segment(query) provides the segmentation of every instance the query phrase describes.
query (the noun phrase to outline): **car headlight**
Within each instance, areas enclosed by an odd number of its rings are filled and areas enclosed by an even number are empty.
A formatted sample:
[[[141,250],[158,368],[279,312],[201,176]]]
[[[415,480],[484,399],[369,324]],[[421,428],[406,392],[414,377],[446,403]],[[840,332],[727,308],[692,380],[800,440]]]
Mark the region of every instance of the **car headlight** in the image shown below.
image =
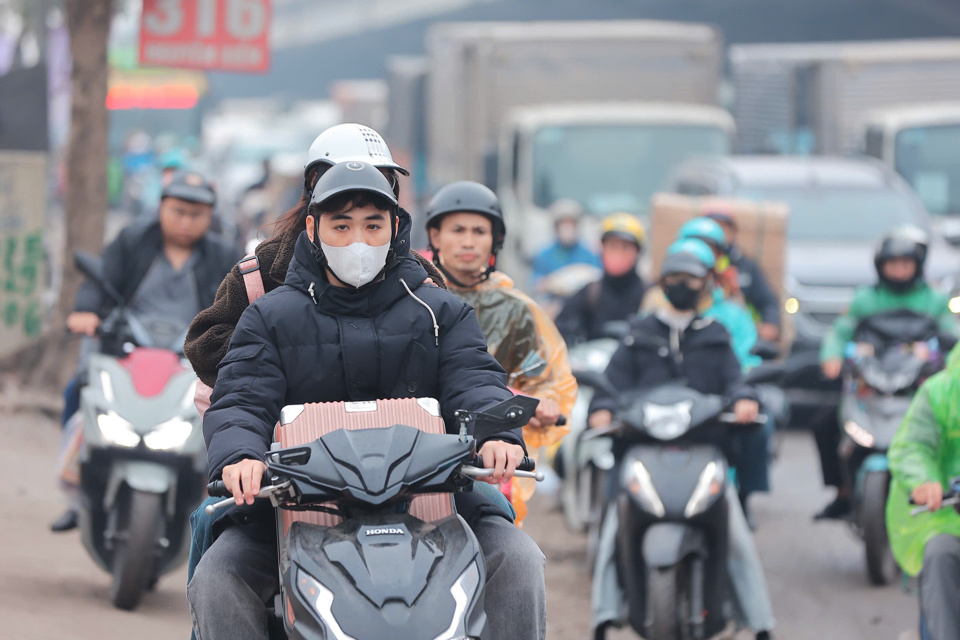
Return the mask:
[[[140,436],[134,431],[131,423],[117,414],[114,410],[97,415],[97,423],[100,431],[103,437],[108,443],[123,447],[133,448],[137,446],[140,441]]]
[[[182,447],[193,431],[194,426],[193,423],[182,418],[174,418],[159,425],[151,432],[143,436],[143,440],[146,446],[151,449],[165,451],[175,449]]]
[[[844,429],[851,439],[861,446],[868,449],[874,447],[875,439],[873,435],[853,420],[847,420],[844,424]]]
[[[314,578],[298,568],[297,573],[297,587],[299,592],[307,601],[311,603],[332,636],[336,640],[357,640],[344,632],[332,612],[332,605],[334,598],[333,593]]]
[[[642,507],[647,511],[658,517],[663,517],[665,513],[665,508],[654,486],[649,472],[640,460],[635,460],[625,470],[628,475],[627,479],[627,488],[640,502]]]
[[[726,473],[724,465],[712,460],[703,470],[684,510],[685,517],[690,518],[706,510],[712,498],[718,495],[723,488]]]

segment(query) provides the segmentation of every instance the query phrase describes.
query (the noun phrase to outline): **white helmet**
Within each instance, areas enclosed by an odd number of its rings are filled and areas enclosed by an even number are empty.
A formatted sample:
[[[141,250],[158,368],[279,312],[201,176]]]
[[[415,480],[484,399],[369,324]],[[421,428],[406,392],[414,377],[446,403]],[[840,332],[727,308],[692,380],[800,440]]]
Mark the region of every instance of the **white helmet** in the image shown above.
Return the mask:
[[[349,161],[357,161],[371,164],[380,169],[390,168],[409,177],[409,171],[394,162],[390,150],[381,135],[370,127],[354,123],[346,123],[331,127],[317,136],[309,148],[307,160],[304,170],[305,176],[319,163],[334,165]]]

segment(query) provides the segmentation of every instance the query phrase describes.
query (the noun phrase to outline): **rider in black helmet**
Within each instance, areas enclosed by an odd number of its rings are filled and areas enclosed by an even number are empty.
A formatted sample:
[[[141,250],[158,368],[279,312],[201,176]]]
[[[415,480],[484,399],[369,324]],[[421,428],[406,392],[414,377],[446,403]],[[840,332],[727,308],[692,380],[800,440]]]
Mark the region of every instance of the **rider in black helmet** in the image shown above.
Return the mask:
[[[923,230],[913,226],[903,226],[893,230],[882,238],[875,253],[874,261],[878,278],[877,284],[857,289],[847,313],[838,317],[822,344],[820,358],[823,375],[830,380],[840,376],[845,350],[853,338],[857,325],[866,318],[881,312],[899,309],[909,310],[936,318],[942,333],[953,335],[957,333],[956,317],[949,307],[948,298],[928,285],[923,276],[928,249],[928,240]],[[844,485],[837,448],[841,432],[832,412],[828,418],[818,422],[814,429],[820,455],[824,484],[837,487],[837,498],[815,515],[818,519],[841,518],[849,512],[851,487]]]
[[[254,502],[265,467],[264,458],[282,407],[289,404],[423,397],[438,399],[448,431],[456,433],[455,410],[481,410],[511,396],[503,369],[488,352],[473,310],[450,292],[424,283],[427,271],[409,254],[410,216],[398,208],[390,184],[375,166],[361,161],[349,161],[332,166],[317,181],[303,231],[299,234],[284,284],[260,298],[243,312],[221,364],[203,426],[211,478],[221,477],[238,502],[212,526],[219,535],[199,561],[187,590],[197,636],[203,640],[267,638],[267,606],[278,586],[276,532],[269,506]],[[509,521],[508,507],[476,491],[456,494],[457,508],[477,537],[487,569],[487,625],[483,638],[545,638],[544,556],[533,541]],[[525,452],[519,428],[482,441],[479,452],[486,466],[496,469],[492,481],[509,480]]]
[[[444,275],[451,290],[475,309],[490,352],[507,372],[511,387],[541,400],[536,416],[524,429],[524,437],[531,451],[557,443],[567,432],[567,428],[554,426],[562,413],[568,415],[576,401],[577,385],[571,371],[565,344],[550,318],[534,301],[514,288],[512,280],[496,269],[497,254],[503,246],[506,229],[497,196],[481,183],[462,181],[445,186],[436,193],[426,210],[426,225],[434,262]],[[532,493],[532,485],[515,481],[510,497],[521,521],[525,512],[525,503]]]

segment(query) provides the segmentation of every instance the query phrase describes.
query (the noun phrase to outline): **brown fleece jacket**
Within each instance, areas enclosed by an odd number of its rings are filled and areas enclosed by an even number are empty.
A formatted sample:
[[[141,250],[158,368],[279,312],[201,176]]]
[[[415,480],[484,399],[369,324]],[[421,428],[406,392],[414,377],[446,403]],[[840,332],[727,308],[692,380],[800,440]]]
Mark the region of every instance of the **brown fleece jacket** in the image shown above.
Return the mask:
[[[216,383],[218,365],[227,352],[232,334],[243,312],[249,304],[245,286],[239,268],[236,264],[221,283],[212,306],[197,315],[190,326],[184,347],[184,352],[201,381],[212,388]],[[283,284],[301,229],[297,228],[258,244],[255,252],[259,262],[265,292],[270,292]],[[445,281],[435,266],[416,252],[411,250],[411,255],[418,260],[433,281],[442,288],[446,288]]]

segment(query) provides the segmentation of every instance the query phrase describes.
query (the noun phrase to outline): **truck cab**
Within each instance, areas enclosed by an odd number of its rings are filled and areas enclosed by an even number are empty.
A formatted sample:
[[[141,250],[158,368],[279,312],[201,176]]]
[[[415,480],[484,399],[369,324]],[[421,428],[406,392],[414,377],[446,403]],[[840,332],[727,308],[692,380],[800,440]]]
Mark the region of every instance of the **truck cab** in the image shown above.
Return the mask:
[[[919,104],[876,111],[870,115],[864,128],[862,143],[864,152],[889,164],[913,187],[926,208],[933,216],[938,229],[954,244],[960,244],[960,155],[956,152],[960,146],[960,101]]]
[[[596,243],[600,219],[614,212],[627,212],[646,220],[651,196],[663,187],[672,170],[683,161],[698,155],[723,155],[729,153],[734,132],[732,115],[718,107],[688,104],[623,102],[619,103],[582,103],[518,108],[513,111],[503,127],[495,174],[498,193],[510,233],[502,257],[502,269],[526,286],[533,256],[554,241],[553,221],[548,207],[555,201],[567,198],[580,202],[586,215],[580,227],[586,244]]]

